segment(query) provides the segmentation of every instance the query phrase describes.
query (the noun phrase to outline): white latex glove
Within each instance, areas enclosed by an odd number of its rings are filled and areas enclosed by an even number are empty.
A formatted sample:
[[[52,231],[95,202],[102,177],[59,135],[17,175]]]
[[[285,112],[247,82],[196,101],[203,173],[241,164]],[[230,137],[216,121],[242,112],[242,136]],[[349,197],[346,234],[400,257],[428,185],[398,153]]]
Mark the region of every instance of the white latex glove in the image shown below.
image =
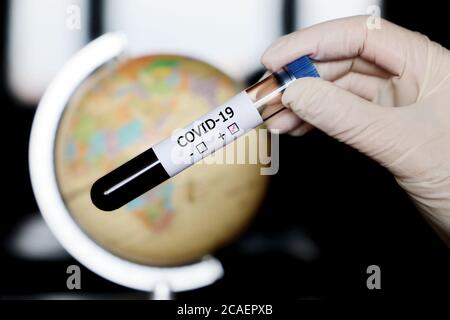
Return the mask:
[[[262,58],[263,64],[270,70],[274,71],[300,56],[309,55],[314,59],[322,79],[307,78],[298,80],[287,89],[283,96],[283,104],[291,109],[268,121],[268,127],[297,135],[301,135],[315,127],[369,156],[391,171],[400,185],[409,195],[420,210],[435,227],[448,244],[450,239],[450,52],[421,34],[413,32],[383,20],[380,29],[369,29],[366,24],[368,17],[361,16],[326,22],[282,37],[266,51]]]

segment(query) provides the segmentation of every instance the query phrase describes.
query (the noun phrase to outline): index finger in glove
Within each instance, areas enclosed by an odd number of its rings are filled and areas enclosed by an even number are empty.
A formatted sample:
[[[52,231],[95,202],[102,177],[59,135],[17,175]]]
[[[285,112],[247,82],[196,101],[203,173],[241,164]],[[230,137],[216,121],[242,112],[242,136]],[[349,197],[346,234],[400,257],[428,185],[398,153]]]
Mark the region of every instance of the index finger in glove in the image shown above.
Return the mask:
[[[274,71],[301,56],[308,55],[316,61],[333,61],[359,57],[371,62],[395,76],[401,75],[406,65],[406,59],[411,56],[411,50],[417,55],[417,50],[422,48],[426,51],[426,44],[425,37],[382,19],[381,29],[370,29],[367,25],[367,16],[359,16],[325,22],[290,34],[282,37],[265,52],[262,58],[262,63],[270,70]],[[328,77],[322,74],[323,79]]]

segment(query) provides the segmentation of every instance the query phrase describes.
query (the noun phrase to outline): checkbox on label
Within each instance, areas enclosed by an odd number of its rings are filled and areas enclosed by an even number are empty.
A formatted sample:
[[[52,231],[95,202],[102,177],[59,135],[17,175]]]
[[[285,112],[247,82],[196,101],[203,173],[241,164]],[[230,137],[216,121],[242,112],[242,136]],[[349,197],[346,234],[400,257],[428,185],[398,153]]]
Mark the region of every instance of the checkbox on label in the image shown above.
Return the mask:
[[[203,142],[199,143],[196,147],[197,151],[201,154],[205,152],[208,149],[205,143]]]
[[[231,124],[231,125],[227,127],[230,133],[234,135],[235,134],[240,130],[237,124],[235,123]]]

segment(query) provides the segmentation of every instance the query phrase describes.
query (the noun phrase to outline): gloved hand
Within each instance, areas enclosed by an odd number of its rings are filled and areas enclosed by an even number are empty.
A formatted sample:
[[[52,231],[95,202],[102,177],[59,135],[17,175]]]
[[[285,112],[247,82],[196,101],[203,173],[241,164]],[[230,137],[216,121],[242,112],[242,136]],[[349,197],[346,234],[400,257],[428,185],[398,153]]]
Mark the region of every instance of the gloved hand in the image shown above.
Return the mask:
[[[270,70],[276,70],[299,56],[310,55],[314,60],[322,79],[308,78],[296,80],[283,94],[283,104],[290,109],[271,119],[267,124],[269,128],[300,135],[315,127],[371,157],[391,171],[402,188],[407,192],[419,209],[434,226],[445,240],[450,244],[450,52],[421,34],[413,32],[383,20],[379,29],[370,29],[367,25],[367,17],[361,16],[326,22],[282,37],[266,51],[261,62]]]

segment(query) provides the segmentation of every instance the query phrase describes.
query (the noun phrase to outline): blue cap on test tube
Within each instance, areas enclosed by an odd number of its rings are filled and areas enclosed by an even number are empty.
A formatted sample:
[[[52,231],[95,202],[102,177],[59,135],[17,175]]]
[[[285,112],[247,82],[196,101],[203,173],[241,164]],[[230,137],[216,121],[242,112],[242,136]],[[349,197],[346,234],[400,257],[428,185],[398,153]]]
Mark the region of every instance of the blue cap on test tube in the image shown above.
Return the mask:
[[[297,79],[305,77],[320,77],[311,59],[307,56],[303,56],[286,65],[285,68],[293,78]]]

